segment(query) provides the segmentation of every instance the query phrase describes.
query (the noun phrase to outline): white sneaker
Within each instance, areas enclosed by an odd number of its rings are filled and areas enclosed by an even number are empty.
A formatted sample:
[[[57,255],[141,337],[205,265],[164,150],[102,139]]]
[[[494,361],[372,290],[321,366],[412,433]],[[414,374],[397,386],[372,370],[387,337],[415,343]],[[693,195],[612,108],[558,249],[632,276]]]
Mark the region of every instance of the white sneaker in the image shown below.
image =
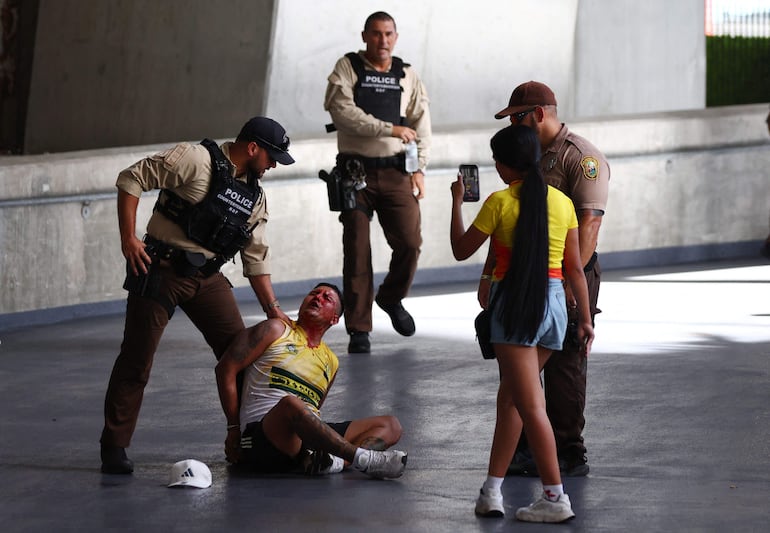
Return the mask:
[[[475,511],[476,515],[484,517],[493,517],[495,518],[504,516],[504,510],[502,492],[498,489],[488,489],[486,490],[482,488],[476,502]]]
[[[403,474],[407,461],[407,453],[402,451],[396,450],[379,451],[375,450],[367,450],[367,452],[360,455],[355,468],[374,478],[398,478]]]
[[[575,517],[569,498],[567,494],[562,494],[559,499],[555,502],[548,500],[543,496],[539,499],[527,507],[523,507],[518,509],[515,514],[516,519],[529,522],[538,522],[557,523],[565,521]]]

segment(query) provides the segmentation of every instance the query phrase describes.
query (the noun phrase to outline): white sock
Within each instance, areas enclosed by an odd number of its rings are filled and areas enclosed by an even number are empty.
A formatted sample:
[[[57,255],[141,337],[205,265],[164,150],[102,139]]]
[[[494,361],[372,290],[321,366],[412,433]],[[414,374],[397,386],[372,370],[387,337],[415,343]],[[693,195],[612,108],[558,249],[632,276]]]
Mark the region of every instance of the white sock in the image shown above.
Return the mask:
[[[334,455],[331,455],[332,460],[332,464],[324,473],[328,474],[332,474],[342,472],[344,468],[345,464],[344,459],[341,458]]]
[[[560,496],[564,494],[563,484],[556,485],[543,485],[543,495],[548,501],[555,502],[559,500]]]
[[[496,477],[488,475],[481,489],[484,490],[485,494],[488,493],[488,490],[496,491],[500,492],[502,484],[504,480],[504,477]]]
[[[371,456],[371,450],[365,449],[359,447],[356,450],[352,466],[356,469],[360,471],[365,471],[368,466],[370,462]]]

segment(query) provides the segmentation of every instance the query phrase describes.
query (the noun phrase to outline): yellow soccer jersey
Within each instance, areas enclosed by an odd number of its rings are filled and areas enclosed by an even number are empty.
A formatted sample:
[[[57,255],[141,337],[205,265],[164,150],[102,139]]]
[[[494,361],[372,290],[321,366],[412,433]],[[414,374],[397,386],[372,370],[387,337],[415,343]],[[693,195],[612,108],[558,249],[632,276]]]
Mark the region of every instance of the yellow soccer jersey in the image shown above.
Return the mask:
[[[497,281],[503,278],[509,266],[513,237],[519,214],[521,181],[514,181],[505,189],[491,194],[483,204],[473,224],[479,231],[492,236],[492,244],[496,259],[493,277]],[[563,193],[549,185],[547,197],[549,244],[549,271],[556,277],[561,277],[561,268],[568,229],[578,228],[578,220],[571,200]]]
[[[241,427],[245,427],[249,423],[261,420],[285,395],[293,394],[303,400],[320,416],[319,408],[329,389],[339,366],[338,358],[324,342],[314,348],[309,346],[304,330],[293,321],[286,326],[283,334],[268,347],[264,354],[246,368],[242,392],[240,416]]]

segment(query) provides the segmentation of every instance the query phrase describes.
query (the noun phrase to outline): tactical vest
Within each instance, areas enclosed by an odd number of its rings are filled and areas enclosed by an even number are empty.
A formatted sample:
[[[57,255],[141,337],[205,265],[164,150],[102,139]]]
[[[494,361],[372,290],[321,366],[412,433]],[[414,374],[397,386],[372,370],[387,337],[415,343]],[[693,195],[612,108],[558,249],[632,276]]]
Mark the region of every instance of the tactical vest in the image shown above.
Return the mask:
[[[403,62],[400,58],[393,56],[390,70],[386,72],[379,72],[375,70],[368,70],[359,54],[355,52],[350,52],[345,55],[350,61],[357,76],[357,80],[354,89],[354,100],[357,106],[366,112],[381,120],[389,122],[395,125],[406,125],[406,118],[400,115],[402,90],[400,81],[404,76],[404,70],[409,64]],[[327,132],[331,132],[337,130],[332,123],[326,126]]]
[[[191,240],[218,255],[225,260],[229,260],[248,243],[256,223],[249,228],[248,220],[261,197],[262,190],[255,175],[249,170],[247,183],[236,179],[232,176],[232,165],[215,142],[205,138],[201,143],[210,153],[212,164],[212,177],[207,196],[200,202],[194,205],[167,189],[162,189],[154,208],[162,214],[180,226]]]

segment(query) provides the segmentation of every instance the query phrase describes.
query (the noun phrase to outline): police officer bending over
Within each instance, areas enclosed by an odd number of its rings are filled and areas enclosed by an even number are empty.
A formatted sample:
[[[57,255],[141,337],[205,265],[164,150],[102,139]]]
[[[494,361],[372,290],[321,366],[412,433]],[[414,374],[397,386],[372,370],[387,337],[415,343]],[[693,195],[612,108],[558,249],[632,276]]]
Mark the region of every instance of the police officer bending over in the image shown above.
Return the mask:
[[[118,188],[118,216],[122,251],[127,261],[127,277],[124,287],[128,292],[124,336],[120,351],[113,368],[105,398],[105,423],[101,437],[101,472],[112,474],[131,474],[134,465],[125,452],[135,428],[145,387],[148,381],[154,355],[163,332],[178,305],[200,331],[218,359],[225,352],[233,337],[245,328],[229,282],[218,269],[240,251],[244,273],[268,317],[289,321],[280,308],[270,281],[269,249],[265,239],[265,227],[268,217],[266,199],[259,182],[264,172],[280,163],[287,165],[295,162],[288,152],[289,140],[283,127],[268,117],[254,117],[244,125],[235,141],[219,145],[207,139],[198,144],[183,143],[139,161],[120,173],[116,184]],[[143,241],[136,237],[136,213],[141,193],[154,189],[161,189]]]

